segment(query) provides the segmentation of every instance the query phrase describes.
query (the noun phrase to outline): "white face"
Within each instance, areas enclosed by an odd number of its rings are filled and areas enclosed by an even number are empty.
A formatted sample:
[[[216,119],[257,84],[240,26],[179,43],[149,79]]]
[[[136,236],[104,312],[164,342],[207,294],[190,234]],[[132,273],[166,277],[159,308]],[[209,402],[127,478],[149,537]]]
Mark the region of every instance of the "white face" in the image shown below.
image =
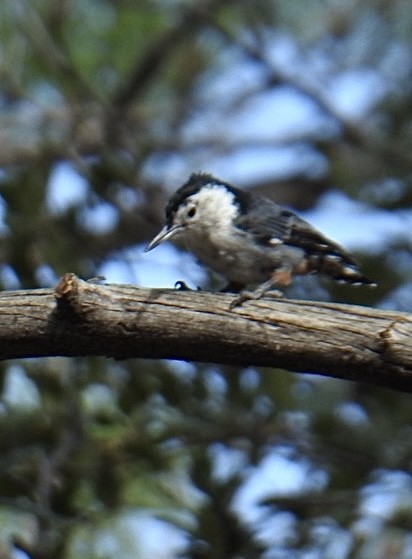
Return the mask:
[[[217,228],[224,230],[232,226],[233,221],[238,213],[238,208],[235,202],[235,196],[223,186],[217,185],[204,186],[198,193],[187,198],[186,202],[177,210],[172,224],[183,226],[181,233],[186,231],[207,230]]]
[[[196,193],[186,199],[176,211],[171,225],[166,225],[145,249],[146,253],[165,241],[183,237],[195,252],[200,252],[204,247],[205,241],[209,243],[216,237],[228,235],[233,227],[233,221],[239,212],[235,199],[235,195],[222,185],[211,184],[203,187]]]

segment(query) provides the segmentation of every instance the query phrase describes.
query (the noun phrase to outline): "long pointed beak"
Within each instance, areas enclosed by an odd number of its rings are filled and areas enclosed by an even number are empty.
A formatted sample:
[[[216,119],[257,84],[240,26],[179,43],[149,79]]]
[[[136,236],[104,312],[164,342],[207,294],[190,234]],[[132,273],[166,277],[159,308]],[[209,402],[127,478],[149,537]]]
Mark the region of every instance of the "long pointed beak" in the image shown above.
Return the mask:
[[[143,252],[147,252],[155,248],[160,244],[165,241],[169,239],[182,229],[182,225],[175,225],[169,228],[166,224],[162,229],[152,240],[145,248]]]

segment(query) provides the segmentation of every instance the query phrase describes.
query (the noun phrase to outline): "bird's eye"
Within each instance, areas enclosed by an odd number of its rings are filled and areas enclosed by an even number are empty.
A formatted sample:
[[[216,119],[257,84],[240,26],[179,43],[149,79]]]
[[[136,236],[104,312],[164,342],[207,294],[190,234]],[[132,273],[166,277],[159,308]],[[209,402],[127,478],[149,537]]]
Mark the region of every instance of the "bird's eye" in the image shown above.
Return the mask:
[[[196,212],[196,207],[193,206],[189,208],[187,212],[187,217],[192,218],[195,216]]]

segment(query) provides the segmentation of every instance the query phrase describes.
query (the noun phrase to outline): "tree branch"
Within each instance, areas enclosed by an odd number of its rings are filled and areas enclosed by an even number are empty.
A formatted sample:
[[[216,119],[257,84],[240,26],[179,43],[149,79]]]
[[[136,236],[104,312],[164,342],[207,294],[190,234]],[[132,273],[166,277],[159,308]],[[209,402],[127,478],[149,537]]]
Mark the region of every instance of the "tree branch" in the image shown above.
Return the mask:
[[[159,38],[147,47],[143,56],[139,53],[138,59],[126,83],[122,85],[113,97],[113,105],[118,108],[123,108],[132,102],[144,89],[162,65],[182,42],[198,32],[199,28],[208,20],[207,14],[210,12],[217,13],[233,0],[208,0],[208,2],[189,4],[187,8],[176,25],[163,33]]]
[[[66,274],[54,289],[21,290],[0,293],[0,359],[47,356],[76,356],[99,355],[121,359],[136,357],[178,359],[246,366],[268,366],[302,372],[319,374],[391,387],[395,389],[412,392],[412,314],[340,304],[271,299],[247,302],[233,310],[228,309],[234,295],[159,289],[145,289],[123,285],[100,285],[79,280],[74,274]]]

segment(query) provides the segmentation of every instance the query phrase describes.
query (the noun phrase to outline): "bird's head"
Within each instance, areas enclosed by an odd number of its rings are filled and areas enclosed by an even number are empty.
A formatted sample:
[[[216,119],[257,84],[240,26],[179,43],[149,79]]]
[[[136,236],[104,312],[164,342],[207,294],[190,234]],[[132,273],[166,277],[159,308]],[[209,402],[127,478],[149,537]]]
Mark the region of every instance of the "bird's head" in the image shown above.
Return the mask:
[[[161,243],[168,240],[187,237],[194,235],[200,236],[215,229],[223,230],[231,226],[241,210],[243,192],[227,183],[208,174],[192,174],[188,181],[176,191],[169,201],[166,207],[166,218],[165,225],[147,246],[145,252],[150,251]]]

